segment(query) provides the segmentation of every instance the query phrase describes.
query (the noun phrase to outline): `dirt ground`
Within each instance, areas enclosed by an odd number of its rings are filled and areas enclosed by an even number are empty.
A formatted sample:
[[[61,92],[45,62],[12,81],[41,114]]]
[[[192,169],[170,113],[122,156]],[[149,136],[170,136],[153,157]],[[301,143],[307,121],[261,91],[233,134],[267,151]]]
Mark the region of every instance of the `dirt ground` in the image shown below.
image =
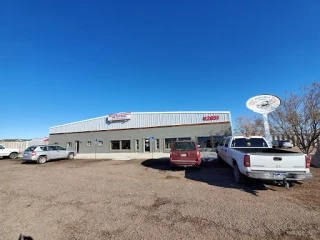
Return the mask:
[[[185,169],[169,170],[168,159],[119,161],[103,160],[65,160],[49,162],[44,165],[30,164],[22,164],[20,160],[0,160],[0,239],[18,239],[20,233],[35,240],[50,239],[320,239],[320,169],[312,168],[313,179],[289,189],[252,180],[247,186],[235,184],[232,178],[232,169],[225,165],[221,165],[215,162],[203,162],[201,169]]]

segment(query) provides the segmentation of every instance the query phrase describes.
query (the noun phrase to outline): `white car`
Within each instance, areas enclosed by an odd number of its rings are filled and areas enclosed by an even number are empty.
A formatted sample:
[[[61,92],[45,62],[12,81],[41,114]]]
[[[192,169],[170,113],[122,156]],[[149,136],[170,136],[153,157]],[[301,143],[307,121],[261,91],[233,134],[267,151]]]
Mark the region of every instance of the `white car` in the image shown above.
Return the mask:
[[[0,145],[0,158],[7,157],[9,157],[11,159],[17,159],[19,154],[19,149],[17,149],[5,148],[4,146]]]

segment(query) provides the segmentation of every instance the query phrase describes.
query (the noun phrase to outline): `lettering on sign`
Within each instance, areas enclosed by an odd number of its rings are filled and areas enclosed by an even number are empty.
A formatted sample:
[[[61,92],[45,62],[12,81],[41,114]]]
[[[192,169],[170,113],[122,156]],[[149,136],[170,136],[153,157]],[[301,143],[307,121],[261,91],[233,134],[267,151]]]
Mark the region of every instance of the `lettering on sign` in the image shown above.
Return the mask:
[[[215,120],[219,120],[219,116],[204,116],[203,119],[204,121]]]

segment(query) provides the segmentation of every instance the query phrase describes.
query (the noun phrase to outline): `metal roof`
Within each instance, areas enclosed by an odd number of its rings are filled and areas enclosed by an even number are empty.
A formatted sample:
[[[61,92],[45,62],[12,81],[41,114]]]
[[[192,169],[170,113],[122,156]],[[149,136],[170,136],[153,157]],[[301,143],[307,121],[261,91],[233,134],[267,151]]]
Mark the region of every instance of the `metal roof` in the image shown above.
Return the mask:
[[[134,112],[130,113],[130,119],[125,120],[121,120],[109,122],[108,119],[109,115],[70,123],[52,127],[50,127],[50,134],[62,133],[81,132],[91,131],[125,129],[156,127],[178,125],[195,124],[199,124],[217,122],[217,123],[222,122],[231,122],[231,115],[229,111],[197,111],[199,112],[191,111],[183,112]],[[210,120],[203,118],[210,116],[218,116],[218,119]]]

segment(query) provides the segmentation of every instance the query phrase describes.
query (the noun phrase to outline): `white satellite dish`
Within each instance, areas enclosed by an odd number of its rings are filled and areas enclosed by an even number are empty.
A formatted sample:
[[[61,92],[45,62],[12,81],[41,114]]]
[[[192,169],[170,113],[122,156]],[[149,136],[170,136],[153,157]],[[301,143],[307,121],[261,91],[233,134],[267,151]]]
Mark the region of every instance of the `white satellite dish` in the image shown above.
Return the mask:
[[[261,94],[263,95],[258,95],[253,97],[248,100],[247,99],[246,105],[249,109],[257,113],[263,114],[264,123],[265,137],[268,141],[270,145],[272,140],[269,127],[268,118],[267,114],[273,111],[278,107],[280,106],[281,102],[280,98],[276,96],[268,94]]]

